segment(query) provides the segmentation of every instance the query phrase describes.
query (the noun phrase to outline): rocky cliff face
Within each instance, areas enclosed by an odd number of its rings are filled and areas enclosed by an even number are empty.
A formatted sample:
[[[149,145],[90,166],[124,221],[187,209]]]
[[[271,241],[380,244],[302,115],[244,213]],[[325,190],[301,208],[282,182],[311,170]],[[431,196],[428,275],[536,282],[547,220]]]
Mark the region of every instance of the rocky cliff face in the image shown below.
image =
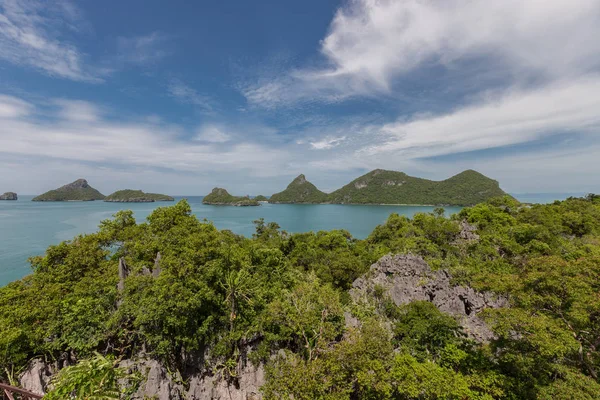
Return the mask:
[[[143,357],[139,358],[123,360],[118,366],[125,368],[130,372],[139,372],[142,377],[142,382],[137,391],[130,399],[135,400],[155,399],[160,400],[261,400],[262,396],[259,389],[265,382],[265,376],[264,365],[255,366],[248,361],[240,361],[236,368],[237,384],[230,383],[219,374],[212,374],[205,372],[200,372],[192,375],[186,379],[189,385],[184,385],[182,377],[177,373],[172,374],[159,361]],[[58,365],[45,363],[42,359],[35,359],[30,362],[29,366],[21,375],[19,380],[22,387],[31,391],[42,395],[46,393],[51,378],[58,370]]]
[[[0,196],[0,200],[17,200],[18,198],[17,193],[11,192],[7,192],[1,195]]]
[[[480,342],[490,341],[494,336],[483,320],[477,315],[484,309],[501,307],[509,305],[506,299],[487,292],[478,292],[469,287],[451,285],[451,275],[445,270],[432,271],[428,264],[420,257],[409,255],[383,256],[378,262],[371,266],[369,273],[355,281],[350,293],[355,300],[359,300],[363,296],[374,291],[376,286],[383,287],[395,304],[400,305],[419,300],[430,301],[441,311],[455,316],[468,336]]]

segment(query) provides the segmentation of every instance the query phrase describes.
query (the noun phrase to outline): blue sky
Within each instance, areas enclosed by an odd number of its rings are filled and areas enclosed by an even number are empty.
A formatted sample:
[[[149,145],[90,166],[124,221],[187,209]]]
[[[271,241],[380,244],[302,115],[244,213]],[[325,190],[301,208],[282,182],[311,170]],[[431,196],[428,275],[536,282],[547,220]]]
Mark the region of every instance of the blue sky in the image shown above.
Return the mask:
[[[329,191],[374,168],[392,169],[432,179],[444,179],[470,167],[496,179],[510,192],[600,192],[600,3],[596,0],[519,0],[485,1],[460,0],[178,1],[70,1],[0,0],[0,192],[40,193],[82,177],[106,194],[123,187],[188,195],[203,195],[215,186],[223,186],[236,194],[272,194],[302,172],[321,189]]]

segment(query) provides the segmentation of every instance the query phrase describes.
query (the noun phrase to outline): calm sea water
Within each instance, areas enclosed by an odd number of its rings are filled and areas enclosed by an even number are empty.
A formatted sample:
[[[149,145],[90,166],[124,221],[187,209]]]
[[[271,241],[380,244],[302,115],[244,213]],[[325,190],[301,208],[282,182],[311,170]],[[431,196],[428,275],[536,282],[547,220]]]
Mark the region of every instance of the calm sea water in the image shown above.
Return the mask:
[[[48,246],[72,238],[78,234],[95,232],[101,220],[109,218],[118,210],[132,209],[138,222],[143,221],[155,208],[172,204],[168,202],[144,203],[72,202],[31,202],[32,196],[19,196],[19,201],[0,201],[0,286],[29,274],[31,270],[27,260],[30,256],[43,254]],[[434,208],[423,206],[372,206],[350,205],[282,205],[263,204],[258,207],[230,207],[202,205],[202,197],[187,197],[194,214],[200,219],[211,220],[218,229],[226,229],[250,237],[254,232],[253,220],[263,218],[268,222],[276,222],[287,232],[302,232],[337,229],[345,229],[358,238],[365,238],[378,225],[384,222],[392,212],[410,216],[418,212],[429,212]],[[446,207],[447,214],[458,212],[459,207]],[[183,197],[176,197],[177,201]]]
[[[144,220],[155,208],[173,203],[107,203],[99,201],[93,202],[31,202],[32,196],[19,196],[19,201],[0,201],[0,286],[29,274],[31,270],[27,261],[28,257],[42,254],[49,245],[73,238],[77,234],[94,232],[101,220],[109,218],[118,210],[127,209],[133,210],[138,221]],[[252,221],[262,217],[268,222],[276,222],[287,232],[302,232],[337,229],[345,229],[358,238],[365,238],[378,225],[384,222],[391,213],[395,212],[409,217],[419,212],[430,212],[434,207],[420,206],[373,206],[351,205],[278,205],[264,204],[259,207],[229,207],[202,205],[202,197],[187,197],[194,214],[200,219],[212,221],[217,228],[229,230],[250,237],[255,230]],[[566,195],[548,194],[535,196],[515,195],[522,201],[547,202],[566,197]],[[446,207],[447,215],[461,210],[457,207]]]

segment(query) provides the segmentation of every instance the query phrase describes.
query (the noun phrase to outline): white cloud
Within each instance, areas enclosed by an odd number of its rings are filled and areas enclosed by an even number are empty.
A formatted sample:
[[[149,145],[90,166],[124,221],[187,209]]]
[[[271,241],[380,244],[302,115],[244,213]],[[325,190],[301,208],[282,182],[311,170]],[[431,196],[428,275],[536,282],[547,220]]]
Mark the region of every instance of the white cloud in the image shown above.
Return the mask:
[[[231,138],[231,136],[223,131],[223,129],[213,125],[207,125],[200,128],[197,135],[195,139],[201,141],[212,143],[223,143],[228,142]]]
[[[53,101],[60,109],[58,114],[60,118],[71,121],[94,122],[99,120],[101,112],[98,107],[91,103],[86,101],[62,99],[57,99]]]
[[[455,112],[444,115],[419,118],[384,125],[381,130],[384,143],[377,144],[365,150],[367,153],[374,154],[385,152],[402,152],[405,156],[414,157],[431,156],[491,148],[527,142],[557,133],[588,133],[600,136],[600,76],[566,83],[559,83],[536,90],[522,91],[510,91],[503,95],[488,98],[472,106],[459,109]]]
[[[61,40],[59,32],[60,25],[65,24],[74,27],[78,22],[72,19],[79,17],[79,13],[74,5],[65,1],[59,3],[59,7],[54,7],[49,3],[33,0],[0,0],[0,58],[17,65],[25,65],[42,71],[49,75],[80,81],[100,82],[103,71],[95,70],[85,65],[84,56],[74,45]]]
[[[117,46],[119,54],[119,57],[122,61],[134,64],[146,65],[154,62],[166,56],[167,52],[161,47],[167,39],[167,37],[159,32],[153,32],[146,35],[131,37],[119,37],[117,40]]]
[[[338,10],[321,45],[321,52],[328,66],[290,70],[285,74],[259,80],[252,85],[246,85],[242,91],[250,103],[270,108],[305,101],[339,101],[357,96],[390,94],[395,79],[424,65],[439,64],[449,66],[454,62],[468,59],[472,62],[485,60],[487,66],[512,75],[517,80],[530,78],[551,80],[583,74],[600,67],[600,4],[597,0],[513,0],[491,1],[453,0],[352,0]]]
[[[0,95],[0,118],[12,118],[21,117],[25,116],[29,114],[32,108],[31,104],[28,103],[20,99],[10,96]]]
[[[48,101],[63,107],[56,117],[35,122],[36,109],[29,110],[29,115],[21,111],[1,112],[0,117],[0,152],[18,157],[41,157],[115,166],[142,167],[183,171],[195,173],[213,171],[221,172],[245,170],[254,176],[272,176],[283,169],[272,168],[277,165],[284,166],[289,156],[285,150],[242,139],[225,148],[214,142],[200,143],[186,138],[185,132],[181,127],[163,124],[154,119],[144,119],[140,122],[116,122],[109,119],[100,112],[101,108],[87,102],[60,99]],[[18,99],[0,96],[0,110],[8,109],[5,104],[20,104],[23,110],[28,108],[25,102],[19,103]]]
[[[327,137],[317,141],[311,142],[310,143],[310,144],[313,149],[320,150],[330,149],[338,146],[343,143],[346,139],[346,135],[341,137]]]
[[[213,100],[208,96],[200,93],[191,87],[185,84],[181,81],[177,79],[172,79],[168,86],[168,94],[182,102],[194,105],[198,107],[202,110],[209,113],[213,111]]]

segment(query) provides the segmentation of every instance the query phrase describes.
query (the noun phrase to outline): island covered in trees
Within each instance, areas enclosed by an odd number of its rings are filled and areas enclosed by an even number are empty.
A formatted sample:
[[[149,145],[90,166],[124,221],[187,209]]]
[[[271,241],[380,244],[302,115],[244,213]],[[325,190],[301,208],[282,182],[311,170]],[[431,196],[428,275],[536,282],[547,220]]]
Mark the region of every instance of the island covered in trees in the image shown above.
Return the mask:
[[[522,205],[509,196],[495,197],[446,218],[442,208],[410,218],[393,214],[362,241],[341,230],[290,234],[273,222],[257,220],[253,238],[243,237],[196,218],[186,200],[154,210],[145,221],[137,221],[131,211],[120,211],[100,224],[98,231],[49,247],[45,254],[31,258],[32,274],[0,289],[0,379],[47,391],[46,399],[85,398],[111,398],[108,394],[121,393],[123,398],[198,399],[417,399],[597,399],[600,389],[600,196],[592,195],[541,205]]]
[[[78,179],[78,180],[54,190],[49,191],[33,198],[32,201],[85,201],[104,200],[105,196],[88,184],[87,180],[83,179]]]
[[[259,206],[260,204],[258,200],[252,199],[248,196],[234,196],[228,193],[226,189],[216,187],[212,190],[210,194],[204,196],[203,201],[204,204],[216,205],[237,206]]]
[[[128,190],[120,190],[113,193],[105,197],[104,200],[106,202],[144,202],[167,201],[174,201],[174,198],[168,195],[151,193],[146,193],[140,190]]]
[[[430,205],[454,205],[463,206],[476,204],[491,198],[506,195],[504,191],[500,188],[498,182],[472,170],[468,170],[442,181],[435,181],[413,177],[401,172],[377,169],[362,176],[330,194],[321,191],[314,185],[308,181],[304,175],[300,175],[292,181],[284,191],[274,194],[268,201],[272,203],[297,203],[366,204]]]

